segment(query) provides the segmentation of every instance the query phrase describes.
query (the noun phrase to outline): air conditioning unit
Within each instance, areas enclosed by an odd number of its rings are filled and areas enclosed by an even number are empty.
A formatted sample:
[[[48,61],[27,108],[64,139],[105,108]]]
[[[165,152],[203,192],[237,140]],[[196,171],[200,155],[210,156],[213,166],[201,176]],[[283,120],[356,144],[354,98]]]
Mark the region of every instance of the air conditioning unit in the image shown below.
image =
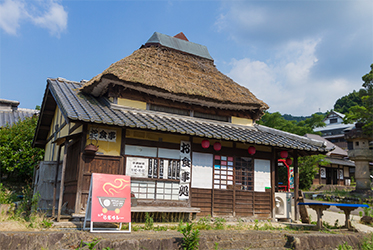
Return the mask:
[[[291,219],[291,214],[292,200],[293,194],[289,192],[276,192],[275,195],[275,218],[278,219]]]

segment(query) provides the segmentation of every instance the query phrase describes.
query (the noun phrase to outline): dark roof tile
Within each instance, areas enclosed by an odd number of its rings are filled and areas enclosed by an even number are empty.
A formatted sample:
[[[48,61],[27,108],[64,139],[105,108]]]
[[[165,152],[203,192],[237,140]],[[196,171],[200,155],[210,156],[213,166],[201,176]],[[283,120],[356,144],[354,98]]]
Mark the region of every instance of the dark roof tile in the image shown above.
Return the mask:
[[[133,128],[147,129],[159,131],[168,131],[168,132],[214,139],[232,141],[239,141],[245,143],[250,143],[275,146],[285,148],[324,153],[329,151],[322,142],[259,125],[249,126],[236,125],[231,123],[208,120],[192,117],[176,115],[152,111],[121,107],[111,103],[104,97],[93,97],[92,95],[83,93],[78,90],[82,85],[81,83],[68,81],[64,80],[48,79],[50,91],[56,100],[57,105],[68,119],[108,125],[114,125]]]

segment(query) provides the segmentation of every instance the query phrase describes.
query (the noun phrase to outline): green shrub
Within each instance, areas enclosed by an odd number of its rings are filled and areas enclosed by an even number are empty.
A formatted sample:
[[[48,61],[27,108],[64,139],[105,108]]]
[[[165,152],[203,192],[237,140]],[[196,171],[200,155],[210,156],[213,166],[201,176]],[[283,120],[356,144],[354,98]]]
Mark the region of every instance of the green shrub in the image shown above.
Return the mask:
[[[198,221],[195,226],[195,228],[199,229],[200,230],[208,230],[212,229],[211,222],[211,217],[210,215],[205,217],[204,217],[198,220]]]
[[[154,221],[152,217],[150,216],[149,215],[147,211],[145,214],[145,228],[143,229],[148,230],[149,230],[153,229],[154,225]]]
[[[214,225],[216,230],[223,230],[224,228],[224,223],[227,221],[223,218],[220,218],[219,217],[215,218],[215,220]]]
[[[0,183],[0,204],[11,204],[14,200],[15,196],[11,191],[4,187],[2,183]]]
[[[193,226],[193,223],[189,224],[190,223],[186,223],[186,226],[184,226],[178,231],[181,232],[183,235],[182,243],[181,245],[181,249],[186,250],[193,250],[198,249],[199,245],[199,240],[200,240],[199,236],[200,234],[198,229],[196,229],[192,230]]]

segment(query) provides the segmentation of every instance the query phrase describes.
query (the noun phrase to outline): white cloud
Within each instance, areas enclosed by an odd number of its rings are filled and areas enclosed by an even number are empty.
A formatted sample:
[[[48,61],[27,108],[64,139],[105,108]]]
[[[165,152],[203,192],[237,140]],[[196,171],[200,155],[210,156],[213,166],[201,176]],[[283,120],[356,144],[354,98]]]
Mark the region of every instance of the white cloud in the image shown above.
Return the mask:
[[[22,15],[24,11],[24,4],[19,1],[7,0],[2,4],[0,4],[0,28],[4,30],[6,32],[10,34],[15,35],[17,34],[17,30],[20,26],[19,22],[20,22]]]
[[[50,31],[51,35],[54,35],[59,36],[67,27],[67,21],[68,15],[63,6],[52,2],[49,9],[48,10],[44,15],[37,17],[33,17],[32,19],[36,25],[38,25],[41,27],[46,28]]]
[[[233,59],[231,64],[232,68],[228,75],[237,82],[246,87],[255,95],[270,106],[270,112],[289,113],[295,115],[308,115],[319,111],[319,108],[324,112],[331,109],[338,98],[349,92],[349,82],[345,79],[317,79],[311,73],[317,62],[317,58],[315,54],[317,45],[321,42],[321,39],[309,39],[299,42],[290,42],[277,50],[277,52],[266,62],[245,58],[240,60]]]
[[[371,11],[373,7],[372,1],[307,1],[274,1],[222,1],[223,6],[215,24],[218,31],[222,33],[235,42],[238,48],[242,49],[242,58],[236,58],[231,61],[231,69],[228,75],[240,84],[245,86],[259,98],[268,104],[271,112],[289,113],[295,115],[308,115],[320,110],[324,112],[331,109],[337,99],[361,87],[361,76],[366,68],[371,64],[372,47],[371,42],[373,31]]]
[[[13,35],[17,35],[19,29],[21,25],[21,22],[26,22],[31,21],[36,25],[40,27],[45,28],[49,31],[51,35],[59,37],[61,33],[67,29],[68,14],[62,5],[59,4],[53,0],[26,1],[22,0],[7,0],[2,4],[0,4],[0,28],[4,30],[7,33]]]

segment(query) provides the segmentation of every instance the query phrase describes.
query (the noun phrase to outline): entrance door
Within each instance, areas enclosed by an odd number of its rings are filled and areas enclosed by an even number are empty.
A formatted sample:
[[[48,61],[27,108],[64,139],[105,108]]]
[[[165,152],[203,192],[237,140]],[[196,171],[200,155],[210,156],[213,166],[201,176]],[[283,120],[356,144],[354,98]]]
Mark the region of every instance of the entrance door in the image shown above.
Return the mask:
[[[332,174],[332,169],[330,168],[326,168],[326,184],[332,184],[332,180],[333,180],[332,176],[333,172]]]
[[[338,178],[337,180],[338,174],[338,169],[333,169],[333,184],[336,185],[338,184]]]

